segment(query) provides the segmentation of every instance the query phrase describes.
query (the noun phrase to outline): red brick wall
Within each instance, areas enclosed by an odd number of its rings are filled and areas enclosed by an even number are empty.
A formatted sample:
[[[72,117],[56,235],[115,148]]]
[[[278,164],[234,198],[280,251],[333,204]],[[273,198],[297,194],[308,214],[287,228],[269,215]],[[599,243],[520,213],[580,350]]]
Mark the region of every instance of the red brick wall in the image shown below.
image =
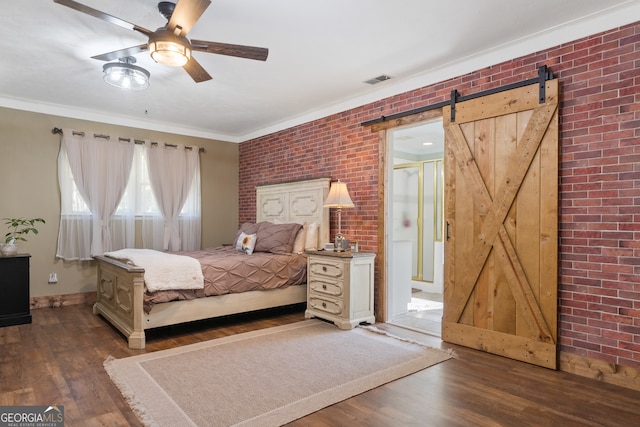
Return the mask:
[[[255,220],[254,186],[258,185],[327,176],[347,182],[356,207],[343,212],[343,229],[349,238],[359,241],[363,250],[375,251],[377,247],[377,225],[378,137],[359,125],[365,121],[446,100],[453,88],[465,95],[537,76],[537,67],[546,64],[559,79],[561,91],[560,129],[560,212],[559,333],[561,350],[630,367],[640,368],[640,22],[509,61],[442,82],[243,143],[240,147],[240,222]],[[336,218],[332,211],[332,231],[336,226]]]

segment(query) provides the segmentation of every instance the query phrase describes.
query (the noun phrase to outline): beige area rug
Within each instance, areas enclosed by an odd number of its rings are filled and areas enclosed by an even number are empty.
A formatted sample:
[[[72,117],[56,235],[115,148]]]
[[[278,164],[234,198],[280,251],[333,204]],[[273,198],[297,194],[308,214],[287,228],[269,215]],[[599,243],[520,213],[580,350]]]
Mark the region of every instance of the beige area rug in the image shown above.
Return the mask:
[[[147,426],[274,426],[281,425],[358,394],[449,359],[451,354],[416,343],[389,336],[374,328],[356,328],[350,331],[343,331],[330,324],[317,320],[307,320],[298,323],[245,333],[181,347],[122,359],[107,358],[105,368],[140,420]]]

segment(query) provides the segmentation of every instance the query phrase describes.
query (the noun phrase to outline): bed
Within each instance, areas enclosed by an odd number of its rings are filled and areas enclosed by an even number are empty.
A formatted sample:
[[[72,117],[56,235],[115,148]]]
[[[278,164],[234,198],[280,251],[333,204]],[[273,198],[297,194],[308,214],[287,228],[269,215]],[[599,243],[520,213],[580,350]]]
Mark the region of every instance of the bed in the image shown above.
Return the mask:
[[[93,257],[97,264],[97,300],[93,307],[94,314],[99,314],[127,337],[129,348],[140,349],[145,347],[145,330],[165,326],[276,307],[306,302],[307,284],[264,290],[256,290],[190,299],[156,303],[145,311],[145,269],[123,261],[102,255]],[[329,190],[330,182],[329,177],[310,180],[261,186],[256,187],[256,224],[265,221],[276,223],[318,224],[318,245],[329,241],[329,220],[328,209],[323,207],[323,203]],[[236,248],[220,248],[225,252]]]

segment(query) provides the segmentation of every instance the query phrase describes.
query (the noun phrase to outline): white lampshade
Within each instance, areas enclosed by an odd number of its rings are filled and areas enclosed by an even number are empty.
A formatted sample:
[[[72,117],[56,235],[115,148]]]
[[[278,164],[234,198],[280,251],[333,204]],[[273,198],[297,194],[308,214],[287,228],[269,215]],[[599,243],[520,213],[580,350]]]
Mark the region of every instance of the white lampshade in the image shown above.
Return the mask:
[[[324,207],[333,208],[351,208],[355,206],[349,195],[346,183],[344,183],[339,180],[337,182],[333,182],[330,189],[329,193],[324,203]]]

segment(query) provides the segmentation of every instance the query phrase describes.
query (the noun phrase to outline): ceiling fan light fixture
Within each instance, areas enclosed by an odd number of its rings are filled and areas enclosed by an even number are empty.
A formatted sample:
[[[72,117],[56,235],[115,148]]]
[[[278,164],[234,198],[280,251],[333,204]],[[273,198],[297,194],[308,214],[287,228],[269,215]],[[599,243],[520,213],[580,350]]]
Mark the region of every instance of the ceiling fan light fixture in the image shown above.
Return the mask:
[[[125,90],[140,91],[149,88],[149,83],[150,73],[144,68],[134,65],[135,58],[134,57],[123,58],[118,62],[108,63],[103,66],[103,70],[104,74],[103,79],[108,84]]]
[[[149,40],[149,50],[152,58],[158,63],[169,66],[183,66],[191,59],[191,47],[189,42],[186,38],[177,36],[167,30],[158,30]]]
[[[128,30],[132,30],[142,34],[149,40],[145,43],[91,57],[96,60],[109,61],[137,54],[148,50],[152,59],[158,63],[170,66],[183,67],[187,74],[197,83],[213,79],[192,54],[193,47],[187,35],[211,3],[211,0],[187,0],[161,1],[158,5],[158,10],[167,21],[165,25],[153,31],[88,6],[74,0],[54,0],[54,2]],[[268,56],[269,50],[265,48],[199,40],[194,40],[195,51],[265,61]],[[111,82],[114,78],[104,76],[106,81]],[[109,68],[105,68],[105,75],[112,72]],[[128,79],[124,86],[134,82]],[[121,83],[116,86],[122,87]]]

